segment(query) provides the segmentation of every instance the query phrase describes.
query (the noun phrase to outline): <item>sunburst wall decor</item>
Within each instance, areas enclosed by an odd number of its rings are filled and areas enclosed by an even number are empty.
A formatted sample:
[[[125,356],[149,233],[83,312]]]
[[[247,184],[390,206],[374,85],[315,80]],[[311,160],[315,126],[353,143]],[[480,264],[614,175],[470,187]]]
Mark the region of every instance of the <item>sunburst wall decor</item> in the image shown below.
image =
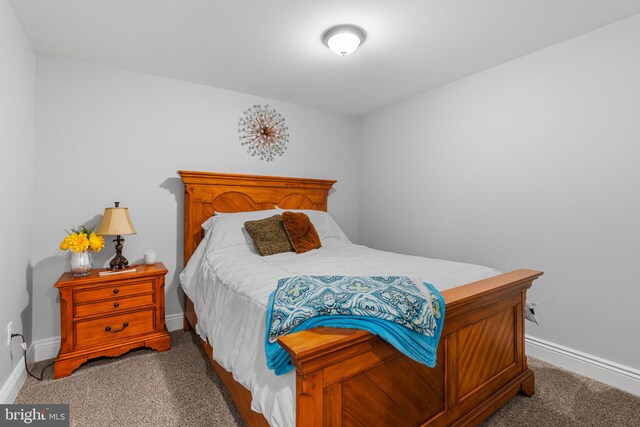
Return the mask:
[[[239,119],[238,130],[241,145],[247,147],[247,153],[253,157],[257,156],[261,160],[269,162],[274,160],[275,156],[282,156],[287,147],[289,140],[288,128],[285,123],[285,118],[273,108],[268,105],[254,105],[243,112],[243,116]]]

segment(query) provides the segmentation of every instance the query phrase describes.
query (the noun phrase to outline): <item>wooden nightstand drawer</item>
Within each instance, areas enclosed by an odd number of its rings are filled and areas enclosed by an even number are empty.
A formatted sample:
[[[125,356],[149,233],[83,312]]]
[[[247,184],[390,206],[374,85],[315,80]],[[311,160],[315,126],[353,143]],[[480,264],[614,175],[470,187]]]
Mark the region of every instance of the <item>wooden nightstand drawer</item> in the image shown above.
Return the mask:
[[[147,310],[101,318],[93,320],[81,321],[75,323],[74,328],[76,348],[86,347],[98,344],[102,344],[128,337],[153,332],[155,327],[154,322],[154,309]]]
[[[134,308],[146,306],[154,304],[153,294],[147,294],[123,298],[111,299],[92,303],[80,304],[74,305],[74,317],[81,317],[99,315],[112,312],[117,312]]]
[[[153,283],[152,279],[147,281],[131,282],[124,284],[118,284],[107,287],[95,288],[79,290],[74,292],[74,304],[88,302],[103,300],[109,298],[126,296],[144,293],[149,293],[153,292]]]

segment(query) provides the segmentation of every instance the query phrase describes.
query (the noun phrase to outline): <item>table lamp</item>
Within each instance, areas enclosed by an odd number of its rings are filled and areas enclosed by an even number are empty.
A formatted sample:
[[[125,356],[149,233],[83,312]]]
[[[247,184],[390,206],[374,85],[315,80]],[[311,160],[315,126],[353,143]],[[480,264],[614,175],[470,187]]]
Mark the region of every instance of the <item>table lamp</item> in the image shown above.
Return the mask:
[[[105,208],[102,221],[95,232],[98,235],[115,235],[116,248],[116,255],[110,262],[109,270],[120,270],[128,267],[128,260],[122,254],[124,239],[120,236],[125,235],[132,235],[136,233],[128,213],[128,208],[119,207],[120,202],[115,202],[115,207]]]

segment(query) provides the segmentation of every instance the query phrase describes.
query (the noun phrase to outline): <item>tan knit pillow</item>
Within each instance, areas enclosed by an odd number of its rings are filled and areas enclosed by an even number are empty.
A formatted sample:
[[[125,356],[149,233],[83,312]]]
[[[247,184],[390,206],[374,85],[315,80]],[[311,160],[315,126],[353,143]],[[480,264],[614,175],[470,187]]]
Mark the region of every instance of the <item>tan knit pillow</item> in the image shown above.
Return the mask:
[[[256,249],[260,255],[264,256],[293,251],[293,247],[290,242],[286,231],[283,224],[281,215],[276,215],[260,220],[248,221],[244,223],[245,228],[251,237]]]

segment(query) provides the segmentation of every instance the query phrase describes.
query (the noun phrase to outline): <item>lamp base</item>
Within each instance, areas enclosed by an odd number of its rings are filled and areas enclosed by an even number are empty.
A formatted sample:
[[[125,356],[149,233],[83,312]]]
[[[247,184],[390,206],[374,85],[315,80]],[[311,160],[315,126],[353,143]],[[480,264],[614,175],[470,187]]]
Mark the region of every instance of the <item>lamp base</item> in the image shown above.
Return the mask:
[[[125,257],[120,254],[116,254],[116,255],[110,262],[108,269],[111,270],[120,270],[128,268],[128,261]]]
[[[120,270],[128,268],[128,261],[122,254],[123,247],[122,243],[124,240],[119,234],[114,241],[116,244],[115,248],[116,250],[116,254],[114,258],[110,262],[108,269],[111,270]]]

